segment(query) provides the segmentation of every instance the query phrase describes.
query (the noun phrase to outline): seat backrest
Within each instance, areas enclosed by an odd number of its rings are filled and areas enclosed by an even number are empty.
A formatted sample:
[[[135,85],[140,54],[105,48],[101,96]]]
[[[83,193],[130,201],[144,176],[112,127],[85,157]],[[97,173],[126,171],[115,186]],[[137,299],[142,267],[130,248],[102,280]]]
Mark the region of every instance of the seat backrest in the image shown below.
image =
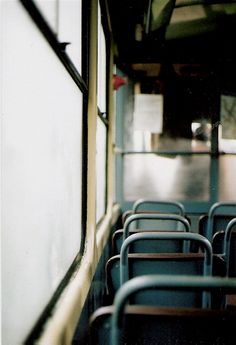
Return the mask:
[[[131,279],[138,276],[152,274],[167,274],[171,275],[175,274],[184,275],[193,275],[202,276],[204,269],[204,255],[196,253],[186,254],[141,254],[136,253],[128,255],[129,273],[129,278]],[[177,306],[190,306],[201,307],[202,303],[202,295],[194,292],[188,292],[188,293],[180,291],[178,293],[171,291],[164,291],[164,290],[157,294],[157,291],[153,290],[154,291],[144,291],[136,296],[136,302],[149,305],[153,305],[154,300],[160,305]],[[106,278],[107,290],[110,301],[113,301],[114,297],[120,286],[120,255],[116,255],[108,260],[106,267]]]
[[[226,263],[226,276],[232,277],[236,277],[236,218],[233,218],[228,224],[225,231],[220,231],[214,234],[213,239],[213,249],[216,253],[221,254]]]
[[[212,274],[212,248],[210,243],[207,239],[202,236],[198,234],[182,232],[161,232],[163,233],[157,232],[144,232],[136,234],[130,235],[123,243],[121,248],[120,257],[120,280],[122,284],[129,279],[129,275],[128,256],[130,245],[138,241],[142,242],[146,240],[158,240],[160,241],[167,240],[171,241],[176,240],[184,240],[186,245],[186,241],[191,242],[196,242],[200,244],[202,249],[205,253],[204,260],[204,275],[208,275]]]
[[[131,296],[142,290],[153,288],[160,290],[164,289],[168,289],[176,291],[179,290],[186,291],[186,289],[203,290],[224,290],[236,293],[236,279],[231,280],[220,278],[205,277],[201,279],[196,277],[164,276],[142,276],[129,281],[120,288],[116,295],[114,302],[114,310],[112,315],[111,344],[116,345],[120,344],[120,335],[122,332],[122,323],[125,307]],[[214,331],[212,335],[219,332],[214,327]],[[233,317],[229,318],[229,322],[233,321]],[[173,332],[173,327],[168,330]],[[199,326],[197,322],[197,327],[199,333]],[[189,329],[185,328],[185,333]],[[185,320],[189,320],[187,316]],[[204,334],[200,336],[204,338]],[[233,339],[236,339],[235,334]],[[204,327],[207,329],[208,325]],[[232,323],[231,324],[231,331],[232,329]],[[183,344],[182,340],[180,343]],[[232,335],[234,332],[231,332]]]
[[[180,274],[199,275],[199,276],[212,274],[212,250],[210,242],[201,236],[201,235],[189,233],[169,232],[158,233],[152,232],[145,232],[131,235],[124,241],[122,246],[120,256],[115,256],[108,260],[106,267],[107,287],[111,300],[119,286],[120,286],[129,279],[136,276],[146,274]],[[161,254],[150,254],[137,253],[128,255],[129,248],[131,244],[137,241],[144,241],[147,240],[173,240],[196,241],[200,243],[206,255],[200,254],[183,253]],[[202,297],[193,293],[189,293],[188,299],[181,291],[179,294],[164,291],[161,297],[160,304],[167,299],[171,305],[183,305],[184,302],[188,306],[200,306]],[[157,298],[155,294],[149,293],[148,296],[145,292],[141,297],[141,301],[149,304],[153,304],[153,299]]]
[[[154,275],[135,278],[124,284],[117,294],[115,301],[113,306],[99,308],[92,316],[90,320],[90,345],[96,345],[100,344],[107,345],[141,344],[146,345],[163,344],[173,345],[180,344],[209,345],[216,344],[233,345],[236,340],[235,328],[236,320],[236,310],[216,310],[188,308],[166,308],[160,307],[155,303],[151,306],[127,305],[128,300],[130,303],[130,297],[142,290],[164,289],[183,290],[193,289],[196,290],[222,291],[236,294],[236,280],[226,280],[221,278],[175,277]]]
[[[132,252],[153,253],[174,253],[183,252],[183,240],[174,240],[172,241],[168,240],[164,241],[150,239],[150,240],[143,241],[142,243],[138,242],[133,243],[130,248],[131,253]],[[115,255],[120,253],[120,250],[123,243],[124,232],[123,229],[120,229],[115,231],[112,237],[112,254]],[[129,231],[129,235],[131,235],[137,233],[141,233],[145,231],[150,231],[150,230],[136,229],[135,230],[131,230]],[[161,232],[163,231],[155,230],[151,230],[152,233],[153,232]]]
[[[133,230],[138,228],[143,229],[169,231],[185,231],[190,232],[190,225],[188,220],[184,217],[179,215],[173,214],[166,214],[142,213],[140,214],[135,214],[128,217],[125,222],[123,230],[123,237],[125,240],[128,236],[131,229]],[[141,221],[145,221],[145,224],[140,224]],[[138,227],[137,225],[138,222]]]
[[[163,213],[169,213],[178,214],[182,216],[185,216],[185,211],[184,207],[181,203],[173,201],[160,200],[148,199],[138,199],[134,204],[132,209],[133,213],[137,213],[139,211],[145,212],[146,211],[151,211]]]
[[[182,216],[185,216],[185,211],[184,207],[181,203],[177,202],[157,200],[151,199],[138,199],[134,204],[132,209],[128,210],[125,211],[122,215],[122,222],[123,226],[126,220],[130,215],[144,213],[154,213],[158,214],[162,213],[173,214],[178,214]]]
[[[225,230],[230,220],[232,220],[236,215],[236,203],[234,202],[226,202],[222,203],[216,203],[212,205],[209,211],[207,216],[202,216],[199,222],[199,233],[206,237],[207,237],[211,242],[213,237],[214,233],[219,232],[217,231]]]
[[[128,306],[124,313],[122,323],[122,332],[120,335],[119,345],[131,345],[135,344],[152,345],[160,344],[163,345],[174,345],[178,344],[189,345],[208,345],[217,344],[232,345],[236,343],[235,333],[236,315],[235,311],[222,310],[220,311],[189,309],[182,309],[178,310],[175,308],[170,309],[145,306]],[[89,345],[111,345],[111,319],[114,308],[111,306],[101,308],[94,313],[90,321],[89,332]]]

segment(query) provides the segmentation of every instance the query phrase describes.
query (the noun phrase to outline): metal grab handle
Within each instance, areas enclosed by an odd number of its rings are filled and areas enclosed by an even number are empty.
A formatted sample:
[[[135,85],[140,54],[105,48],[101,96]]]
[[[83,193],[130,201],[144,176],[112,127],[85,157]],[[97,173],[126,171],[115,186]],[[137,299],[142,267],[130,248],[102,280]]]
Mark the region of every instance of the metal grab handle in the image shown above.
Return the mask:
[[[234,202],[228,202],[222,203],[218,202],[218,203],[213,204],[210,209],[208,213],[207,227],[206,236],[210,241],[212,240],[213,230],[213,218],[215,214],[215,212],[218,208],[225,207],[236,207],[236,203]],[[227,212],[225,212],[223,213],[227,215]]]
[[[120,336],[124,311],[126,305],[130,296],[140,291],[141,290],[145,290],[151,288],[175,290],[181,290],[190,289],[206,291],[207,290],[215,290],[220,289],[227,293],[236,293],[236,278],[203,277],[189,276],[151,275],[147,275],[134,278],[125,283],[117,292],[114,301],[114,310],[112,315],[111,326],[111,345],[120,345]]]
[[[140,199],[136,201],[133,206],[133,213],[135,213],[137,212],[139,207],[142,205],[148,203],[146,204],[167,205],[172,206],[176,208],[179,212],[180,215],[183,216],[185,215],[185,211],[184,207],[181,203],[173,201],[156,200],[152,199]]]
[[[144,213],[142,214],[137,214],[129,216],[125,222],[123,232],[123,240],[124,240],[128,237],[129,233],[129,228],[132,223],[138,220],[166,220],[177,221],[181,222],[184,226],[187,232],[190,232],[190,225],[188,221],[182,216],[173,214],[150,214]]]
[[[177,240],[198,241],[202,245],[205,251],[204,264],[204,273],[203,271],[204,276],[211,275],[212,273],[212,263],[213,253],[211,243],[203,236],[198,234],[192,233],[165,232],[161,233],[149,232],[142,232],[144,233],[139,233],[131,235],[123,242],[120,253],[120,286],[126,282],[129,278],[129,273],[128,256],[129,246],[136,241],[148,239],[170,240],[174,240],[179,239]]]
[[[226,260],[226,276],[230,275],[229,274],[229,263],[230,249],[230,245],[231,235],[233,230],[234,225],[236,225],[236,218],[233,218],[228,224],[225,231],[224,235],[223,246],[223,255],[222,255]]]

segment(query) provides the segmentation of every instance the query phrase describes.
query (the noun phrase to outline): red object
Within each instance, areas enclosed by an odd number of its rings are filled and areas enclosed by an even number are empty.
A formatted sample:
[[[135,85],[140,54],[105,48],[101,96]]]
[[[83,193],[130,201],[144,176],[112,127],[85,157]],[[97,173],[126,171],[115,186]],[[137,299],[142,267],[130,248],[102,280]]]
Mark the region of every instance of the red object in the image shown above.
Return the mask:
[[[114,90],[118,90],[122,85],[126,84],[126,80],[123,78],[115,74],[114,76],[113,74],[113,88]]]

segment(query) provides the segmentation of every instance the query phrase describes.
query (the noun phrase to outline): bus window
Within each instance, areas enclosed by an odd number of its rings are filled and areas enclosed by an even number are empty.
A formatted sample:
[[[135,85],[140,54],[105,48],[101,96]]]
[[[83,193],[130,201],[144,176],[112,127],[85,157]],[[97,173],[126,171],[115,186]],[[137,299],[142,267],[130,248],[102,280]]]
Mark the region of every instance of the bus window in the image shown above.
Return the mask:
[[[96,191],[97,189],[96,200],[96,218],[97,222],[104,216],[106,209],[106,148],[107,136],[106,127],[101,119],[98,116],[97,121],[97,133],[96,162],[97,186]]]
[[[3,138],[2,143],[3,161],[2,168],[3,188],[2,193],[3,207],[2,214],[4,226],[2,236],[4,243],[2,254],[3,267],[2,272],[2,304],[3,318],[2,331],[4,344],[22,344],[43,312],[80,251],[82,236],[82,128],[83,94],[19,1],[5,1],[1,7],[1,17],[4,34],[2,38],[3,65],[1,79],[4,91],[2,109],[4,116],[2,123]]]
[[[106,43],[105,38],[104,31],[101,20],[101,9],[99,3],[98,10],[98,67],[97,90],[97,96],[98,112],[97,121],[96,144],[96,218],[97,224],[105,214],[106,210],[106,175],[107,145],[107,130],[106,107],[106,81],[107,76],[106,53]]]
[[[222,95],[221,98],[221,114],[219,124],[218,122],[219,128],[219,150],[225,153],[236,153],[236,97],[228,95]]]
[[[235,198],[236,192],[235,174],[236,168],[236,103],[236,97],[231,95],[221,95],[221,115],[219,123],[219,150],[225,154],[219,157],[219,199],[222,201],[232,200]]]
[[[124,200],[133,201],[139,198],[152,198],[201,201],[210,201],[210,181],[211,161],[210,157],[211,151],[212,118],[215,116],[216,110],[212,105],[217,97],[217,93],[213,85],[214,73],[204,65],[166,64],[154,64],[146,70],[145,64],[137,64],[135,68],[152,76],[135,84],[134,89],[135,96],[133,104],[128,102],[124,112],[124,189]]]

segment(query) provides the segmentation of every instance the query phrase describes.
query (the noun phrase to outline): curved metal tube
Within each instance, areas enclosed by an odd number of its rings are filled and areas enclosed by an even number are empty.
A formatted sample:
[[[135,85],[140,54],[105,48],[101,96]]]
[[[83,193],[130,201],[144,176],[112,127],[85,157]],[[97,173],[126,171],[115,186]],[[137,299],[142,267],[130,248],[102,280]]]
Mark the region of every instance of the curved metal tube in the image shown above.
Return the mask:
[[[122,324],[122,319],[125,307],[127,303],[130,296],[141,290],[149,289],[154,287],[158,289],[175,289],[182,290],[190,288],[190,289],[194,288],[194,290],[213,290],[222,289],[226,292],[232,292],[236,293],[236,279],[232,278],[206,277],[187,276],[153,275],[147,275],[134,278],[130,280],[121,287],[118,291],[115,297],[114,304],[114,311],[112,315],[111,326],[111,345],[119,345],[120,341],[120,335]]]
[[[142,232],[144,233],[139,233],[131,235],[123,242],[120,253],[120,285],[124,284],[129,278],[128,260],[128,256],[129,246],[136,241],[148,239],[170,240],[174,240],[179,239],[177,240],[198,241],[202,245],[204,249],[206,254],[204,260],[204,276],[211,275],[212,273],[212,247],[210,242],[206,238],[201,235],[193,233],[163,232],[164,233],[146,232]]]
[[[140,199],[136,201],[133,206],[133,212],[135,213],[137,212],[139,207],[144,204],[146,203],[150,204],[163,205],[167,205],[175,207],[179,212],[180,215],[183,216],[185,215],[185,211],[184,207],[181,203],[173,201],[158,200],[150,199]]]
[[[123,238],[124,240],[128,237],[129,233],[129,228],[132,223],[138,220],[149,220],[147,219],[154,220],[170,220],[177,221],[181,222],[184,226],[187,232],[190,232],[190,225],[188,221],[183,217],[179,215],[171,214],[150,214],[145,213],[141,214],[136,214],[129,216],[125,222],[124,227],[123,234]]]
[[[224,237],[223,248],[223,257],[225,258],[226,262],[226,276],[230,275],[229,274],[229,264],[230,248],[230,244],[231,236],[233,229],[234,225],[236,225],[236,217],[229,222],[225,231]]]
[[[210,241],[212,240],[213,230],[213,218],[215,214],[215,212],[218,208],[225,207],[231,207],[235,206],[236,208],[236,203],[234,202],[228,202],[222,203],[218,202],[218,203],[213,204],[210,209],[208,213],[208,217],[207,226],[206,236]],[[224,212],[224,214],[228,214],[226,213]]]

